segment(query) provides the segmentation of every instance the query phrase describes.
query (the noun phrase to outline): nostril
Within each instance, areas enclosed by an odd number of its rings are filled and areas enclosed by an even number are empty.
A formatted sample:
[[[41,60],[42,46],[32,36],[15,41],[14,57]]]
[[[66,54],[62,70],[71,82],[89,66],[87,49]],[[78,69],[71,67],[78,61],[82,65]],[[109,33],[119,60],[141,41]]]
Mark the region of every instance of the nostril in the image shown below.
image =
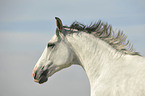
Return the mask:
[[[38,78],[36,77],[37,75],[37,70],[34,74],[34,79]]]
[[[37,68],[35,67],[32,73],[33,80],[34,79],[38,78],[36,77],[37,75]]]
[[[37,71],[33,71],[32,75],[33,79],[36,79]]]

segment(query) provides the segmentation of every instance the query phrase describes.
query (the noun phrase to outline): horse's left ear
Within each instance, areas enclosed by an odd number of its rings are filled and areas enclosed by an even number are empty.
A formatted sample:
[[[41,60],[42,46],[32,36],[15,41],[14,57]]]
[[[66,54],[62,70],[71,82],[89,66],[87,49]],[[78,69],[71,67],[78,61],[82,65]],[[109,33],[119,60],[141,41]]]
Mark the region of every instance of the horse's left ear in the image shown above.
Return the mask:
[[[62,32],[63,26],[61,19],[57,17],[55,17],[56,21],[57,28],[59,29],[59,32]]]

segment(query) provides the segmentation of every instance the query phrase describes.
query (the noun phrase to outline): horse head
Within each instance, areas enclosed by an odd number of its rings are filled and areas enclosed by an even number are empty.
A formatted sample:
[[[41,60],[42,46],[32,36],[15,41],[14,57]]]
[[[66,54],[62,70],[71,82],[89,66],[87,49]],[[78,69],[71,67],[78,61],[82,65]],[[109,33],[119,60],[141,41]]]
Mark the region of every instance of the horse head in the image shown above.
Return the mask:
[[[70,46],[69,47],[65,39],[66,30],[64,30],[62,22],[59,18],[55,17],[56,21],[57,28],[56,29],[56,33],[53,37],[48,43],[48,44],[45,49],[43,53],[42,54],[42,55],[38,61],[35,66],[32,74],[33,78],[34,81],[40,83],[40,84],[46,82],[48,77],[49,77],[55,73],[56,72],[64,68],[71,66],[74,61],[76,62],[76,59],[73,59],[77,57],[76,56],[74,52]]]

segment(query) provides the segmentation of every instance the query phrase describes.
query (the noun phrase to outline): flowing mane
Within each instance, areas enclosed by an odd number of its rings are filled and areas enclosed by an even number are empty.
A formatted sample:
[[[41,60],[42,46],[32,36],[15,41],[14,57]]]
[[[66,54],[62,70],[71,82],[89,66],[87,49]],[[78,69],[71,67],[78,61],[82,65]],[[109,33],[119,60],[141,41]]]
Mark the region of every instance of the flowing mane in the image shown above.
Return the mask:
[[[112,30],[112,26],[107,24],[106,22],[106,24],[100,21],[96,22],[98,23],[91,24],[88,26],[85,25],[76,21],[72,23],[70,27],[64,26],[64,28],[77,29],[79,31],[81,31],[86,32],[95,36],[96,37],[101,39],[102,40],[103,40],[108,43],[114,48],[117,50],[126,54],[133,55],[137,55],[141,56],[140,55],[139,53],[134,51],[133,46],[129,41],[128,39],[127,41],[127,36],[121,31],[119,30],[117,34],[114,33],[116,32]]]

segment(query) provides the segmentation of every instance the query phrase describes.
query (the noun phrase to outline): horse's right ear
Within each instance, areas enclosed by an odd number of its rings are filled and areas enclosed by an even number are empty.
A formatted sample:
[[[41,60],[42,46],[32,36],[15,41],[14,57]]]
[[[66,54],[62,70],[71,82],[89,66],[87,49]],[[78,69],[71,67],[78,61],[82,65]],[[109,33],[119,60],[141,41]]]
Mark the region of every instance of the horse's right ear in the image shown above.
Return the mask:
[[[56,21],[57,29],[58,27],[59,32],[62,32],[63,26],[61,19],[57,17],[55,17]]]

